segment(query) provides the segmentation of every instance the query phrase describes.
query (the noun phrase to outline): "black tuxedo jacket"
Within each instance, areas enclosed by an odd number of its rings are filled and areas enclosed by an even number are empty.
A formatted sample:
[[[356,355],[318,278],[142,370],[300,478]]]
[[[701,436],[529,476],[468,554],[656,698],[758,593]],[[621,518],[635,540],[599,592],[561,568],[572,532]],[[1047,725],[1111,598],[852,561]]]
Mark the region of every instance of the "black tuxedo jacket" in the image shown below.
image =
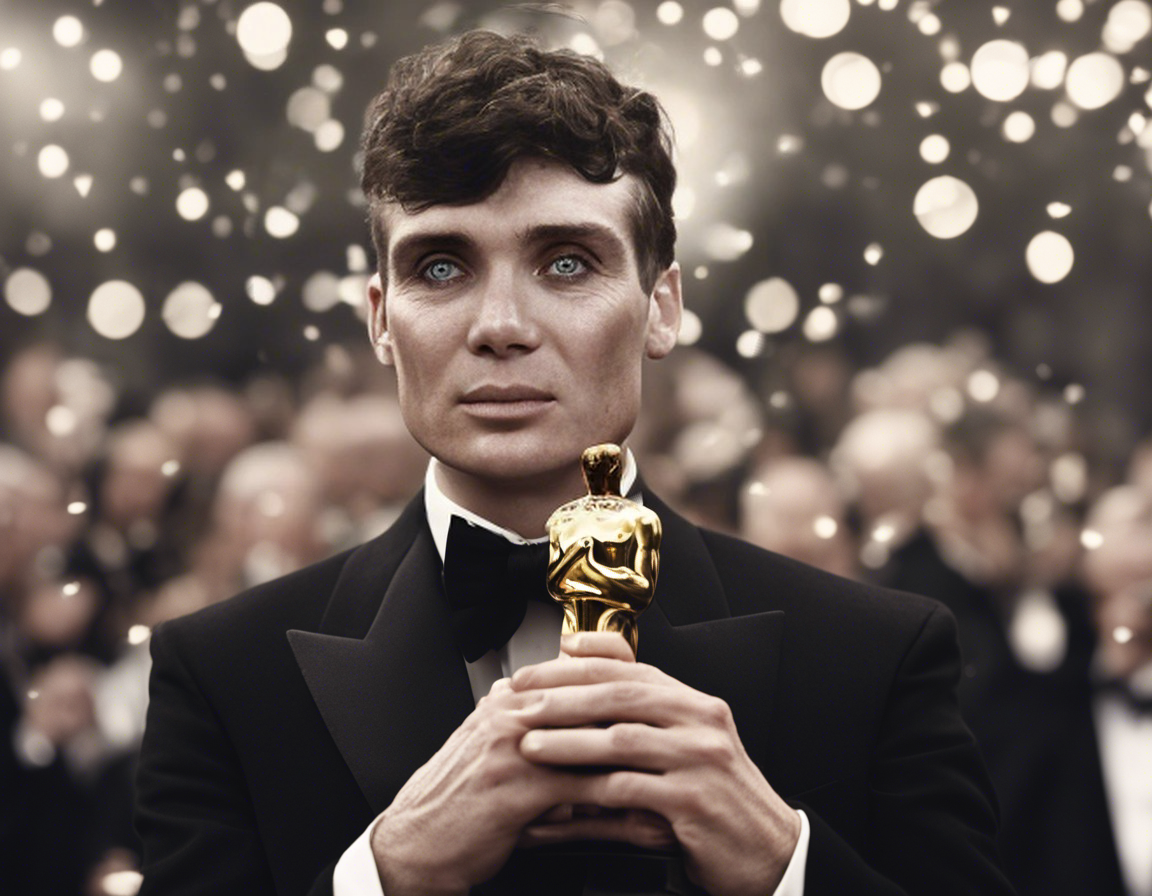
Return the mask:
[[[151,698],[137,782],[137,827],[144,843],[144,894],[297,894],[330,892],[334,862],[475,707],[465,666],[449,635],[440,567],[419,495],[387,533],[358,548],[155,630]],[[646,494],[665,526],[655,601],[639,622],[639,659],[729,703],[745,748],[776,790],[811,819],[806,894],[977,894],[989,896],[1012,893],[994,858],[995,807],[978,751],[959,714],[955,694],[959,663],[954,623],[945,609],[930,600],[849,582],[722,535],[698,529]]]

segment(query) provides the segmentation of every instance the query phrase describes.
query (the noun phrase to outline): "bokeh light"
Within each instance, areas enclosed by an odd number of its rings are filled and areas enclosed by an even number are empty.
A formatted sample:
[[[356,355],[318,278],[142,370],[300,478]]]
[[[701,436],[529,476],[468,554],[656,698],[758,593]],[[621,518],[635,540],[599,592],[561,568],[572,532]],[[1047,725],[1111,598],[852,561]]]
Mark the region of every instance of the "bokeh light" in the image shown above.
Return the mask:
[[[323,152],[332,152],[339,148],[343,143],[345,135],[345,128],[339,120],[331,119],[322,123],[316,130],[313,136],[317,149]]]
[[[165,300],[162,311],[162,319],[172,333],[181,338],[191,340],[203,337],[211,331],[220,315],[222,308],[216,301],[212,294],[203,284],[187,281],[176,286]]]
[[[109,48],[95,52],[90,61],[90,70],[93,77],[102,82],[111,82],[119,78],[123,70],[123,63],[119,54]]]
[[[310,133],[316,131],[331,115],[329,95],[317,87],[308,86],[299,89],[292,94],[288,100],[286,113],[289,123]]]
[[[1031,61],[1031,83],[1039,89],[1050,90],[1058,88],[1063,84],[1068,62],[1067,55],[1061,51],[1053,50],[1042,54]]]
[[[52,295],[51,285],[46,277],[38,271],[28,268],[18,268],[9,274],[5,281],[4,290],[5,299],[10,308],[25,316],[35,316],[43,313],[50,307]]]
[[[834,337],[839,329],[839,319],[835,311],[826,305],[821,305],[811,310],[806,318],[802,328],[805,336],[811,342],[824,342]]]
[[[790,283],[782,278],[774,277],[759,282],[752,286],[746,295],[744,303],[745,316],[754,329],[763,333],[777,333],[787,329],[796,321],[800,308],[799,295]]]
[[[982,403],[988,403],[995,399],[1001,388],[1001,383],[999,377],[991,371],[982,369],[971,372],[967,380],[967,390],[970,397],[975,401]]]
[[[665,0],[659,4],[656,10],[657,20],[662,24],[668,26],[676,25],[683,20],[684,12],[682,5],[674,0]]]
[[[705,34],[711,39],[720,41],[729,40],[737,34],[740,26],[739,19],[732,10],[724,7],[717,7],[706,12],[702,20],[702,27]]]
[[[961,235],[971,227],[977,218],[979,206],[976,194],[966,182],[950,175],[945,175],[928,180],[917,192],[914,202],[914,213],[923,228],[931,235],[940,239],[949,239]]]
[[[1035,133],[1035,123],[1032,117],[1026,112],[1018,110],[1006,116],[1002,126],[1002,133],[1006,140],[1017,143],[1027,142]]]
[[[103,252],[110,252],[115,248],[117,241],[116,233],[112,229],[106,228],[102,228],[95,233],[93,239],[94,244],[98,251]]]
[[[942,68],[940,76],[941,85],[950,93],[960,93],[968,89],[972,82],[971,73],[967,65],[959,61],[954,61],[947,64]]]
[[[1066,88],[1069,99],[1079,107],[1086,110],[1098,109],[1115,99],[1123,88],[1125,81],[1123,67],[1115,57],[1107,53],[1096,52],[1087,54],[1076,59],[1069,65],[1066,77]]]
[[[1152,7],[1144,0],[1120,0],[1110,9],[1102,34],[1103,45],[1111,52],[1122,54],[1130,52],[1138,43],[1146,38],[1152,30]]]
[[[329,271],[319,271],[308,278],[303,285],[301,292],[301,299],[304,307],[313,312],[319,313],[327,311],[339,304],[341,300],[340,291],[340,278]]]
[[[54,40],[62,47],[69,48],[77,46],[83,41],[85,34],[83,25],[79,19],[74,16],[68,15],[58,18],[54,23],[52,31]]]
[[[146,307],[144,298],[138,288],[124,280],[112,280],[99,285],[88,300],[87,321],[99,335],[112,340],[124,339],[136,333],[145,319]]]
[[[70,162],[67,152],[61,147],[55,144],[51,144],[42,148],[38,156],[38,166],[42,175],[47,178],[57,178],[63,175],[68,169]]]
[[[236,38],[245,54],[251,57],[274,57],[286,50],[292,37],[292,21],[283,8],[273,2],[259,2],[249,6],[241,14],[236,25]]]
[[[300,224],[299,217],[288,209],[280,206],[273,206],[266,211],[264,219],[264,225],[267,232],[276,239],[284,239],[292,236],[298,231]]]
[[[973,55],[971,66],[972,84],[979,93],[990,100],[1005,102],[1016,98],[1027,88],[1030,78],[1029,56],[1023,45],[1014,41],[998,39],[983,44]]]
[[[1063,280],[1070,272],[1073,266],[1075,254],[1071,243],[1064,235],[1051,231],[1045,231],[1034,236],[1027,246],[1025,255],[1027,266],[1033,277],[1042,283],[1053,284]]]
[[[820,39],[830,37],[842,31],[850,20],[851,8],[849,0],[780,0],[780,14],[786,26],[793,31],[808,37]]]
[[[703,334],[703,323],[699,315],[689,309],[685,309],[682,314],[677,339],[679,345],[693,345],[697,343]]]
[[[176,199],[176,209],[181,218],[190,221],[195,221],[204,217],[208,212],[210,204],[208,195],[201,189],[197,187],[189,187],[181,192]]]
[[[880,71],[872,60],[856,52],[846,51],[833,56],[824,66],[821,76],[821,86],[826,97],[835,105],[848,110],[860,110],[871,104],[880,93],[882,81]]]
[[[40,103],[39,112],[41,119],[47,122],[54,122],[59,120],[63,117],[65,110],[64,104],[59,99],[53,98],[47,98]]]
[[[752,233],[747,230],[735,227],[726,223],[718,223],[708,228],[704,236],[704,249],[708,256],[717,261],[733,261],[741,257],[751,249],[754,241]]]
[[[1083,15],[1085,9],[1083,0],[1058,0],[1056,7],[1057,16],[1063,21],[1069,23],[1078,21]]]
[[[950,151],[949,141],[941,135],[935,134],[925,137],[920,143],[920,155],[923,160],[931,164],[940,164],[948,158]]]
[[[276,298],[278,291],[274,283],[266,277],[255,275],[248,278],[246,285],[246,291],[252,302],[258,305],[270,305]]]

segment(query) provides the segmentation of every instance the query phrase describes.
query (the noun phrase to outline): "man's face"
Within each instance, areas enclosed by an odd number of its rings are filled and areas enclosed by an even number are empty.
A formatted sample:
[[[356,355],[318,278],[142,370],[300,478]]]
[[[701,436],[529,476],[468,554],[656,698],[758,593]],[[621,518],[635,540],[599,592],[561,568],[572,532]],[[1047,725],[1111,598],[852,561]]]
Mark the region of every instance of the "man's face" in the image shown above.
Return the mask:
[[[393,205],[383,211],[389,241],[382,262],[386,283],[374,278],[369,290],[369,329],[381,360],[396,367],[403,418],[417,441],[451,469],[484,480],[528,479],[570,473],[584,448],[603,441],[622,442],[631,430],[639,409],[641,359],[663,357],[675,344],[680,312],[679,271],[673,266],[647,295],[641,287],[629,223],[635,181],[629,176],[610,184],[594,185],[559,163],[523,159],[514,164],[499,189],[484,201],[462,206],[436,206],[412,215]]]

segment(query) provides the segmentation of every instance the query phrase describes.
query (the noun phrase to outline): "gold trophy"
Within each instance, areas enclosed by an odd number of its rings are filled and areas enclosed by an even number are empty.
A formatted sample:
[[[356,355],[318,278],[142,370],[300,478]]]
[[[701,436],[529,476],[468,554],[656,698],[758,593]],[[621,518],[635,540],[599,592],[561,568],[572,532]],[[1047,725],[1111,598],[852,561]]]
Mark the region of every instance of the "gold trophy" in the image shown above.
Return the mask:
[[[563,632],[614,631],[622,633],[635,653],[638,645],[637,616],[651,603],[656,583],[662,527],[657,514],[621,495],[623,456],[619,445],[601,444],[586,448],[581,459],[588,495],[559,507],[548,520],[550,543],[547,587],[552,597],[564,606]]]

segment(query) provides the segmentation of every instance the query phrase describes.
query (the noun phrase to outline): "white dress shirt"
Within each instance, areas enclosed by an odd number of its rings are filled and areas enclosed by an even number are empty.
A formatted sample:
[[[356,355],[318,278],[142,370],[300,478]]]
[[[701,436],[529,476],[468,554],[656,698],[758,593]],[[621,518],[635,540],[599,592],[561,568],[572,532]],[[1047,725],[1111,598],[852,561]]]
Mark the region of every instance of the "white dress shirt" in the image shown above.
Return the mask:
[[[475,701],[486,695],[496,680],[511,676],[519,667],[555,659],[559,653],[562,610],[536,601],[529,601],[524,621],[505,646],[488,652],[473,662],[466,664]],[[544,541],[546,537],[530,539],[488,521],[460,506],[445,495],[437,479],[438,460],[431,459],[425,478],[425,508],[430,528],[438,553],[443,561],[451,517],[455,515],[498,534],[517,544],[529,544]],[[333,878],[334,896],[384,896],[370,842],[378,817],[344,853],[335,868]],[[770,896],[802,896],[810,832],[810,825],[804,812],[800,811],[801,833],[792,857],[779,886]],[[626,494],[635,482],[636,466],[631,452],[627,450],[621,490]]]
[[[1127,892],[1135,896],[1152,896],[1152,715],[1138,711],[1121,694],[1103,693],[1096,696],[1093,708],[1106,794],[1119,861]],[[1152,690],[1152,663],[1132,675],[1131,684],[1136,692],[1147,693]]]

